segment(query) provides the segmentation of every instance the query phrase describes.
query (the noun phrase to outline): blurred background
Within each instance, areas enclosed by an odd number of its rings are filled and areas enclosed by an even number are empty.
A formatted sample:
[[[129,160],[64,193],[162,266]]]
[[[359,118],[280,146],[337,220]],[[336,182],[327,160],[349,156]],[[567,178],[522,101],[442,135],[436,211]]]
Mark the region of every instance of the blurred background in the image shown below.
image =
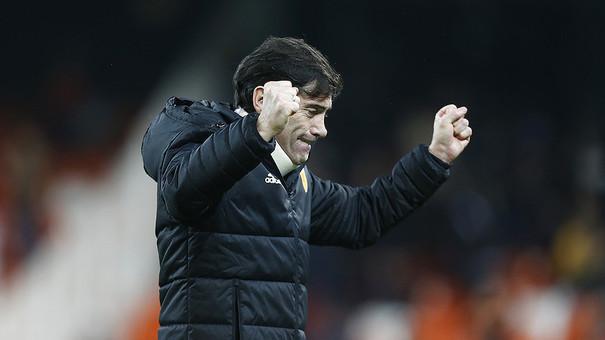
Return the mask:
[[[139,150],[144,129],[171,95],[232,102],[231,77],[239,61],[270,35],[301,37],[322,51],[344,78],[345,87],[327,121],[330,136],[314,149],[309,166],[320,176],[355,185],[368,185],[375,176],[387,174],[397,159],[417,144],[430,142],[434,112],[448,103],[467,106],[474,133],[471,145],[453,166],[451,178],[428,203],[373,247],[360,251],[314,247],[312,254],[308,338],[324,340],[483,339],[545,340],[605,339],[605,118],[605,2],[601,1],[343,1],[253,1],[127,0],[117,1],[7,5],[3,12],[0,116],[0,339],[154,339],[159,308],[157,286],[158,262],[154,237],[155,183],[144,174]]]

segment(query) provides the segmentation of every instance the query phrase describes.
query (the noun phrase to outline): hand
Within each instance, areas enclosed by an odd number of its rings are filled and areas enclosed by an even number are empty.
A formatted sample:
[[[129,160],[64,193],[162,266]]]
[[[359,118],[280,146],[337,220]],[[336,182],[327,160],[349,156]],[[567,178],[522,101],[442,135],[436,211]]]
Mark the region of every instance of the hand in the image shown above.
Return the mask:
[[[440,109],[435,116],[433,135],[432,140],[429,146],[429,152],[443,161],[450,164],[459,156],[469,143],[472,132],[469,122],[465,117],[467,111],[466,107],[457,108],[455,105],[451,104]]]
[[[255,102],[258,103],[260,116],[258,117],[257,126],[259,133],[264,140],[268,141],[284,129],[291,115],[299,110],[300,98],[297,96],[298,92],[298,88],[292,86],[291,81],[269,81],[264,86],[260,86],[255,89]]]

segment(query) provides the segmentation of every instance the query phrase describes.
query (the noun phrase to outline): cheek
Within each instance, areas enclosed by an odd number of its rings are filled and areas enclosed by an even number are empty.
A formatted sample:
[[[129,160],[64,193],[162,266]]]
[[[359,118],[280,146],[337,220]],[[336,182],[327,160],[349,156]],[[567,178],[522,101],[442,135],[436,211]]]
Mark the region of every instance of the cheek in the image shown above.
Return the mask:
[[[293,116],[290,120],[291,124],[290,129],[293,133],[301,135],[301,134],[305,134],[309,129],[310,125],[310,119],[309,119],[305,117],[297,117],[295,120]]]

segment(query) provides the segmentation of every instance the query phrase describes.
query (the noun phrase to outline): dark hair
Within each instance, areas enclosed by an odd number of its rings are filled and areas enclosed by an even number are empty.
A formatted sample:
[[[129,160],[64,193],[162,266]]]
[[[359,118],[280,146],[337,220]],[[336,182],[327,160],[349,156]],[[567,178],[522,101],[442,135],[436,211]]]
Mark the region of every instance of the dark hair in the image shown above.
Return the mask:
[[[253,89],[257,86],[261,86],[270,81],[288,80],[306,94],[311,97],[324,97],[331,96],[335,98],[340,92],[343,86],[341,77],[332,67],[324,55],[316,49],[308,44],[304,40],[288,37],[281,38],[277,37],[269,37],[257,48],[240,62],[233,77],[234,97],[234,106],[240,106],[248,112],[254,111],[252,100]],[[304,85],[308,88],[303,89]]]

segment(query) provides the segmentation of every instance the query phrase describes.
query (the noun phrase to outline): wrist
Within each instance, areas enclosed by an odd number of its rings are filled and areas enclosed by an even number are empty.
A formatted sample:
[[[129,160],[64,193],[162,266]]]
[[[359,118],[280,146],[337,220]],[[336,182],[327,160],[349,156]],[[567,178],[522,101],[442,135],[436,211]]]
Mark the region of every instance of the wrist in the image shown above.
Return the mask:
[[[257,121],[257,130],[259,134],[265,141],[269,142],[275,135],[270,128],[268,128],[259,117]]]
[[[445,163],[449,164],[450,166],[453,160],[448,154],[445,149],[445,147],[431,143],[428,148],[429,153],[438,158]]]

